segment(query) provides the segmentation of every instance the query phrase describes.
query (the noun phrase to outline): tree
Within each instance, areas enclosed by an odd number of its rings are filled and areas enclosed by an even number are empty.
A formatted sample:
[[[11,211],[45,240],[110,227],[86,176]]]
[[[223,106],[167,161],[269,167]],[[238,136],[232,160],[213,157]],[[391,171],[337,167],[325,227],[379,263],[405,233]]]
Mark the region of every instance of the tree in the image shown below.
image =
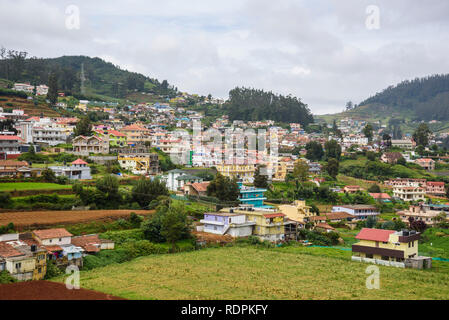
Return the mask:
[[[392,138],[389,134],[385,133],[384,133],[382,137],[382,139],[386,147],[389,148],[392,146]]]
[[[56,105],[58,97],[58,80],[56,74],[53,72],[52,72],[49,77],[49,87],[47,95],[47,99],[50,101],[50,105],[53,107]]]
[[[47,168],[44,170],[43,170],[41,175],[45,182],[52,183],[54,183],[56,180],[56,176],[54,172],[51,169]]]
[[[354,107],[353,103],[351,102],[353,101],[350,101],[346,103],[346,111],[349,111],[353,109]]]
[[[325,169],[332,178],[334,179],[338,176],[339,170],[339,163],[337,159],[333,158],[329,159]]]
[[[370,216],[366,219],[365,224],[366,228],[374,228],[376,226],[377,222],[377,221],[376,217],[372,216]]]
[[[407,164],[407,163],[404,157],[402,157],[398,159],[396,163],[399,165],[406,166]]]
[[[172,245],[172,251],[174,252],[176,248],[176,241],[187,238],[190,234],[190,226],[186,215],[181,208],[177,207],[172,207],[167,210],[161,221],[161,234],[166,240],[166,241]]]
[[[341,158],[342,149],[339,143],[335,140],[330,140],[325,143],[325,155],[326,159],[334,158],[335,159],[339,161]]]
[[[305,161],[300,159],[301,160],[296,161],[294,165],[294,169],[292,174],[294,177],[296,179],[302,182],[307,180],[309,175],[309,166]]]
[[[409,220],[409,224],[411,229],[421,233],[425,231],[427,229],[427,225],[424,221],[418,220],[416,220],[412,217],[410,217]]]
[[[207,189],[208,196],[215,197],[222,201],[237,201],[240,193],[238,184],[236,179],[231,179],[222,175],[218,173],[214,180],[211,181]]]
[[[76,126],[74,129],[74,135],[77,136],[91,136],[93,135],[91,122],[90,121],[89,117],[85,116],[80,119],[76,125]]]
[[[366,153],[367,159],[370,161],[375,161],[376,159],[376,153],[375,153],[371,151],[370,151]]]
[[[132,189],[132,201],[137,203],[143,208],[147,207],[152,201],[157,199],[160,196],[168,196],[169,192],[165,184],[158,179],[151,180],[143,177],[137,182]]]
[[[382,192],[380,187],[378,186],[380,185],[374,184],[372,185],[368,188],[368,192],[371,193],[380,193]]]
[[[306,153],[306,158],[312,161],[320,161],[322,158],[324,154],[324,152],[322,146],[319,142],[315,141],[311,141],[306,145],[307,155]]]
[[[415,131],[413,135],[413,140],[416,142],[417,146],[427,147],[429,143],[429,138],[432,133],[427,124],[425,123],[421,123]]]
[[[265,174],[261,174],[261,169],[265,169],[267,167],[265,166],[257,166],[257,167],[254,174],[254,186],[258,188],[264,188],[264,189],[268,188],[268,176]]]
[[[367,137],[370,142],[372,141],[373,137],[373,128],[371,124],[367,124],[363,130],[364,131],[362,131],[365,136],[366,137]]]

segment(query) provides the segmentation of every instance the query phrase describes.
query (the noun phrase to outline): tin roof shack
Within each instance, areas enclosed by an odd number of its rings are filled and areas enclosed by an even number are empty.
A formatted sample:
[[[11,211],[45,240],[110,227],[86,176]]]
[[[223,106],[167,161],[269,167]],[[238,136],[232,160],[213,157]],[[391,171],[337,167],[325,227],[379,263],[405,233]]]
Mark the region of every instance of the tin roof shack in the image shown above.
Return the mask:
[[[431,268],[431,258],[423,257],[418,257],[418,242],[421,234],[414,231],[404,230],[399,232],[391,230],[371,229],[365,228],[355,237],[360,241],[352,246],[353,260],[379,264],[388,266],[418,268]]]

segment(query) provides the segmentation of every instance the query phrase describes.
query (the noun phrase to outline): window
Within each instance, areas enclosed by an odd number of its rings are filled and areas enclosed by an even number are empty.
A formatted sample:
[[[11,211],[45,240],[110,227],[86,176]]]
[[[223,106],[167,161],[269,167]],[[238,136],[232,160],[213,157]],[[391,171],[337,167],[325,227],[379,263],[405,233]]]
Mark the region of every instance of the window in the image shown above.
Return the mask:
[[[21,267],[21,263],[16,263],[15,267],[16,269],[20,269]]]
[[[371,259],[373,259],[373,254],[366,254],[366,258]]]

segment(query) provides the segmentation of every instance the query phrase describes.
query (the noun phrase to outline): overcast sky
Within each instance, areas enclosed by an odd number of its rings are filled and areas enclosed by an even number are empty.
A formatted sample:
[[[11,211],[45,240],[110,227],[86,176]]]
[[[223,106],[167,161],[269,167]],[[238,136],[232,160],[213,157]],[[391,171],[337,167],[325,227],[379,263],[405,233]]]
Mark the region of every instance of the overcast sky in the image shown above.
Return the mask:
[[[315,114],[341,112],[349,99],[357,103],[385,88],[406,79],[449,72],[449,1],[445,0],[308,0],[228,0],[224,1],[208,0],[88,0],[0,0],[0,46],[29,52],[32,56],[55,57],[63,55],[84,55],[100,57],[125,69],[142,73],[161,80],[166,79],[180,90],[205,95],[210,94],[227,99],[229,90],[237,86],[260,88],[284,94],[299,96]],[[70,4],[79,7],[80,21],[79,29],[73,29],[73,11],[67,9]],[[377,29],[375,12],[366,9],[373,5],[379,8],[379,28]]]

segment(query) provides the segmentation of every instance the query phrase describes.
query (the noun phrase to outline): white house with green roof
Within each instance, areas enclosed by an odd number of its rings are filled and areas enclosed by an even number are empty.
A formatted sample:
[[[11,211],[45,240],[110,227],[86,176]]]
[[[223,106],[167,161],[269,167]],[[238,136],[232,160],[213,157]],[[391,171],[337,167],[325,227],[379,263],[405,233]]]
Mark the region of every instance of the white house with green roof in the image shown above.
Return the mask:
[[[163,176],[161,180],[165,182],[168,189],[175,192],[177,191],[181,191],[185,185],[190,184],[203,182],[203,179],[199,177],[191,175],[184,171],[182,170],[177,169],[167,172],[167,174]]]

